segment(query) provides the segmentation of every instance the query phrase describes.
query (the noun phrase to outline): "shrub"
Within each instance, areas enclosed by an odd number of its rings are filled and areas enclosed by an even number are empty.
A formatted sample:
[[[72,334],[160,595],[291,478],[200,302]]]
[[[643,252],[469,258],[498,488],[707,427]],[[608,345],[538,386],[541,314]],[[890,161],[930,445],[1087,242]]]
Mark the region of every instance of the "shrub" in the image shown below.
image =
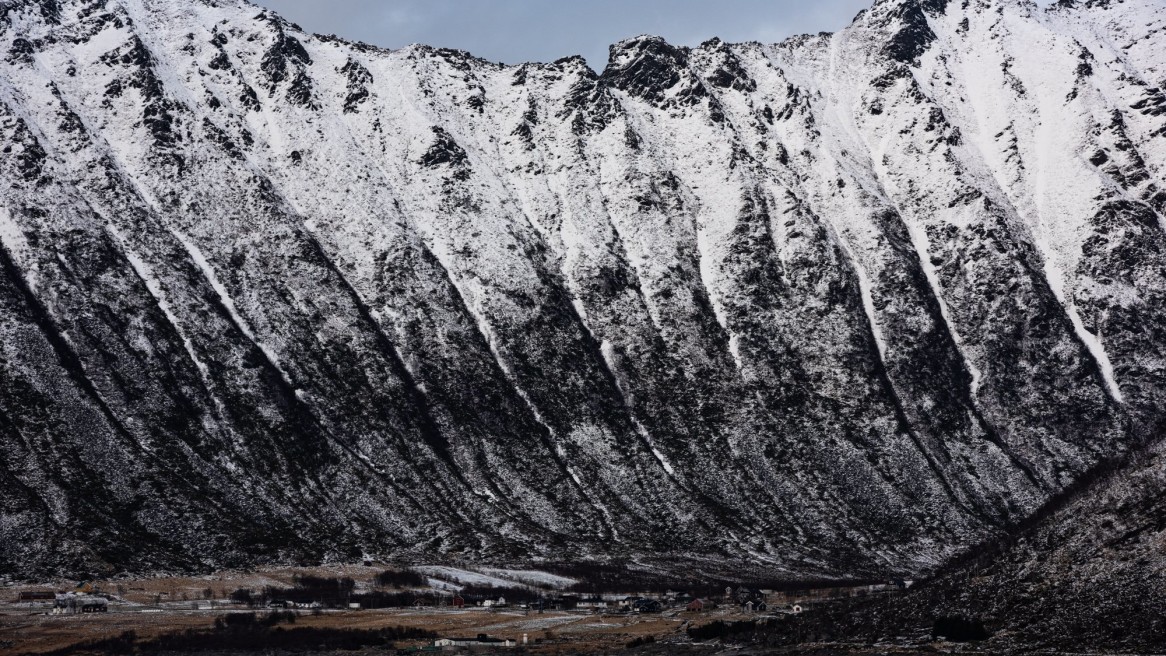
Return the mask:
[[[256,626],[257,613],[251,612],[249,613],[230,613],[216,618],[214,626],[218,629],[244,629]]]
[[[418,598],[430,598],[424,595],[420,596],[413,592],[397,592],[393,593],[377,591],[351,596],[351,601],[361,603],[362,607],[368,609],[384,608],[411,607]]]
[[[254,605],[256,602],[252,595],[252,590],[240,588],[230,593],[229,597],[231,600],[241,604]]]
[[[645,645],[655,643],[656,640],[654,636],[649,635],[645,637],[644,636],[638,637],[626,644],[626,648],[633,649]]]
[[[932,631],[932,639],[942,638],[952,642],[967,642],[987,639],[990,635],[980,620],[976,619],[957,616],[947,616],[936,619]]]
[[[401,571],[395,570],[386,570],[376,575],[375,580],[376,585],[383,587],[425,587],[427,584],[427,579],[417,572],[406,570]]]
[[[318,602],[330,606],[339,606],[347,603],[352,595],[356,582],[350,578],[332,578],[309,576],[302,576],[294,578],[294,587],[287,589],[269,587],[265,588],[263,596],[266,599],[277,599],[300,603]]]
[[[726,622],[718,620],[708,624],[694,627],[690,626],[687,630],[688,637],[695,641],[701,641],[724,638],[738,634],[751,632],[757,629],[757,623],[753,620],[734,622]]]
[[[280,611],[276,610],[269,613],[264,617],[263,622],[264,626],[273,626],[281,623],[294,624],[297,619],[297,614],[293,611],[289,610],[285,611]]]

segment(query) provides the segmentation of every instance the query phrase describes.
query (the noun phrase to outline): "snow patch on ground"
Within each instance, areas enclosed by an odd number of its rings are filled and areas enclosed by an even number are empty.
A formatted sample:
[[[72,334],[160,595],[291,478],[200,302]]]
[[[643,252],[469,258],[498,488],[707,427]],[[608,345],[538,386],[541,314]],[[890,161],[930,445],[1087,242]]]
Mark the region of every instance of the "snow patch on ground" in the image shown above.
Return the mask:
[[[484,568],[480,570],[485,574],[530,585],[560,589],[569,587],[579,582],[579,580],[538,570],[524,570]]]
[[[446,566],[419,566],[412,569],[433,579],[438,583],[454,584],[459,586],[512,587],[517,584],[514,580],[470,570]]]

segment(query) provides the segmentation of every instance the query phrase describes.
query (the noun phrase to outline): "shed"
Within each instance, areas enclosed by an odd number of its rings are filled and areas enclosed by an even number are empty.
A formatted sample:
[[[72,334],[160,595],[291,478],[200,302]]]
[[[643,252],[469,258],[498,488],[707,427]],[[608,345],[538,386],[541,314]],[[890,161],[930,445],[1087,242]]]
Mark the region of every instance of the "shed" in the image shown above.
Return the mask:
[[[705,609],[705,602],[700,599],[693,599],[686,607],[686,611],[701,612]]]

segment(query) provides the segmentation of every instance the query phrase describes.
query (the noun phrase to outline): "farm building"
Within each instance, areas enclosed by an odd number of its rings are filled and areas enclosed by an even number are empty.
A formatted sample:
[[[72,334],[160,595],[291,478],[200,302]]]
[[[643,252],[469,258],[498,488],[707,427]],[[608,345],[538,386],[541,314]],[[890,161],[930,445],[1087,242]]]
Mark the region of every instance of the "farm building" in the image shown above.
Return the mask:
[[[95,613],[108,611],[108,602],[105,598],[86,594],[79,594],[70,592],[55,595],[54,613]]]
[[[472,638],[447,638],[435,640],[434,646],[441,648],[511,648],[516,646],[516,641],[512,639],[506,639],[490,637],[486,634],[480,634],[476,637]]]

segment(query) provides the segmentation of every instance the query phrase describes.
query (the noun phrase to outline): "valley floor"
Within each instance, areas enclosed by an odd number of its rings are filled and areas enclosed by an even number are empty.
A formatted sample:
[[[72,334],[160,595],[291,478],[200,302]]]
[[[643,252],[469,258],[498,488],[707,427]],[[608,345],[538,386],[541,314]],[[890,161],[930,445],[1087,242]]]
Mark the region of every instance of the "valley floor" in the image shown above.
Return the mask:
[[[594,595],[565,592],[579,580],[546,571],[428,566],[395,569],[379,564],[272,568],[246,572],[230,571],[204,576],[166,576],[86,582],[90,590],[109,599],[107,613],[64,614],[53,612],[53,600],[21,600],[30,593],[77,589],[79,582],[59,580],[38,584],[9,584],[0,589],[0,655],[59,656],[132,653],[234,656],[238,654],[396,654],[433,652],[435,639],[486,636],[515,642],[508,648],[475,648],[472,653],[559,654],[732,655],[788,654],[806,656],[897,654],[999,654],[1116,655],[1148,652],[1090,650],[1084,643],[1076,651],[1036,650],[1016,632],[1001,626],[990,641],[961,643],[932,639],[929,615],[919,604],[935,609],[933,584],[915,586],[907,592],[844,598],[821,589],[783,593],[766,590],[767,610],[746,612],[742,604],[721,602],[699,612],[688,610],[671,595],[661,612],[637,613],[619,607],[625,593],[606,592],[608,607],[542,611],[521,607],[514,597],[524,591],[545,599],[574,595],[585,600]],[[290,599],[312,579],[317,588],[348,580],[353,600],[375,592],[403,592],[406,588],[377,584],[388,573],[421,575],[424,585],[407,591],[443,606],[349,609],[345,603],[305,604],[287,609],[270,607],[271,600]],[[473,605],[484,589],[512,596],[508,607],[490,608]],[[256,595],[251,606],[232,600],[239,590],[252,590]],[[455,608],[449,604],[464,593],[467,607]],[[246,626],[231,622],[252,615]],[[806,611],[795,615],[795,604]]]
[[[267,628],[260,631],[316,631],[315,636],[331,632],[333,642],[352,635],[385,631],[393,645],[364,646],[362,653],[394,653],[432,648],[435,638],[488,636],[513,640],[518,647],[501,651],[508,653],[558,654],[623,652],[713,654],[725,649],[718,642],[702,643],[692,641],[687,630],[718,622],[730,623],[764,619],[768,613],[745,612],[735,604],[696,613],[673,607],[657,613],[632,613],[618,608],[617,594],[607,593],[611,608],[539,611],[515,606],[491,609],[470,605],[459,610],[448,606],[455,592],[470,584],[511,594],[523,587],[541,595],[554,596],[577,580],[547,572],[480,568],[473,570],[436,566],[410,568],[425,575],[427,586],[414,592],[444,599],[445,607],[362,609],[296,608],[294,623]],[[77,581],[55,581],[34,585],[10,585],[0,593],[0,654],[54,654],[119,653],[134,650],[154,654],[159,641],[185,635],[223,635],[224,617],[254,612],[262,620],[274,610],[235,603],[229,597],[238,589],[268,592],[291,589],[302,577],[318,577],[323,580],[353,579],[356,593],[368,592],[383,565],[264,569],[252,572],[223,572],[207,576],[172,576],[87,582],[110,599],[107,613],[55,614],[52,601],[20,601],[21,593],[74,590]],[[397,638],[411,629],[431,634],[427,637]],[[186,654],[207,653],[199,650],[182,650]],[[280,653],[278,649],[263,649],[261,653]],[[304,651],[304,644],[295,653],[325,653]],[[237,653],[256,653],[243,647]]]

